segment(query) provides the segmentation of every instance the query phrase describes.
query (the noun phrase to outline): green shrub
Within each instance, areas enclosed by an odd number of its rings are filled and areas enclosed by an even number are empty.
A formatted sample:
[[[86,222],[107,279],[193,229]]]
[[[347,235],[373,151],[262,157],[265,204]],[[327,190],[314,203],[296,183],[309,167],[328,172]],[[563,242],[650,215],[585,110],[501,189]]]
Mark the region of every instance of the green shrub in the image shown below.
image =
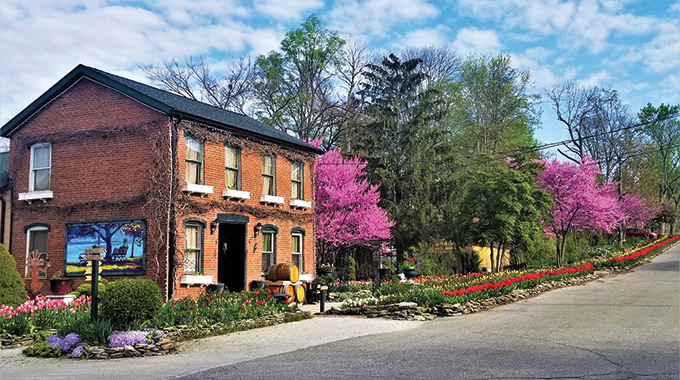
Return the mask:
[[[111,336],[113,332],[113,324],[109,319],[103,318],[99,318],[99,319],[81,326],[80,327],[79,331],[75,331],[83,340],[102,346],[107,344],[109,336]]]
[[[22,279],[20,274],[16,271],[16,263],[14,259],[7,250],[4,245],[0,244],[0,305],[6,305],[17,306],[26,301],[27,295],[23,279]]]
[[[160,289],[156,283],[148,279],[122,279],[106,285],[105,291],[101,293],[100,298],[101,311],[103,316],[111,320],[115,328],[128,328],[132,326],[136,323],[140,323],[153,317],[162,306],[163,301]]]
[[[55,328],[60,338],[63,338],[70,333],[74,332],[80,335],[80,331],[84,328],[84,326],[88,325],[90,320],[90,315],[87,313],[65,313],[62,317],[60,322],[56,324]]]
[[[349,256],[347,257],[348,269],[348,280],[352,281],[356,281],[356,265],[357,267],[356,261],[353,257]]]
[[[472,273],[479,272],[481,263],[481,259],[477,253],[470,249],[466,249],[461,252],[460,256],[461,260],[460,264],[461,274],[467,274]]]
[[[84,283],[79,286],[76,290],[70,293],[71,294],[76,296],[76,298],[83,295],[88,296],[92,296],[91,287],[92,289],[91,283]],[[110,282],[105,279],[100,279],[98,283],[98,294],[101,295],[105,290],[108,283]]]
[[[57,357],[61,356],[61,349],[58,345],[52,350],[51,346],[45,341],[35,343],[31,346],[26,348],[22,351],[25,355],[29,356],[38,357]]]

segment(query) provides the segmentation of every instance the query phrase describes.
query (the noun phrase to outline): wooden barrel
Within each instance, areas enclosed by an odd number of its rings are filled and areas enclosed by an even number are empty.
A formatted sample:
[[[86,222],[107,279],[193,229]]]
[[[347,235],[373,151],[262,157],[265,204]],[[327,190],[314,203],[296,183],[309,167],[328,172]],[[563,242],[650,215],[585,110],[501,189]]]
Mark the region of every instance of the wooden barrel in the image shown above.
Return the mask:
[[[306,291],[304,285],[304,284],[299,284],[294,285],[295,299],[298,303],[303,303],[305,299],[306,295]]]
[[[296,298],[295,295],[296,295],[295,290],[293,285],[289,284],[284,284],[282,285],[268,285],[268,289],[272,290],[275,294],[288,294],[289,296],[287,299],[286,303],[290,303],[294,302]]]
[[[267,273],[267,279],[271,281],[275,281],[280,280],[290,281],[294,283],[298,281],[299,277],[299,272],[298,267],[291,263],[279,263],[269,266]]]

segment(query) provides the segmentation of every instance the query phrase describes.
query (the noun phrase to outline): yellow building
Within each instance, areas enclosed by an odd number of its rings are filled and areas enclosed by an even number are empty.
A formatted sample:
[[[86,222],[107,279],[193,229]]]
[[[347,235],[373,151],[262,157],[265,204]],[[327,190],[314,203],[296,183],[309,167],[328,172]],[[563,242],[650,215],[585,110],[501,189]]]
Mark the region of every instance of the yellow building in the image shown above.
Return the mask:
[[[479,257],[481,262],[480,264],[480,268],[492,268],[490,256],[491,252],[490,247],[473,246],[472,248],[474,252],[476,252]],[[510,250],[506,249],[502,251],[501,267],[509,265],[509,251]],[[496,254],[496,250],[494,250],[494,254]]]

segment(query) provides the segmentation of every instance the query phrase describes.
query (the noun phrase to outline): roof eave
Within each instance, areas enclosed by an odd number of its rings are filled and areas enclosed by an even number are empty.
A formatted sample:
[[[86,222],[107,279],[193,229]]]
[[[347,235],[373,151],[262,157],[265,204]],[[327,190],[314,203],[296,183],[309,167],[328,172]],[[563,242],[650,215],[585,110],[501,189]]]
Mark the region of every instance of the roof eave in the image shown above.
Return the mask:
[[[220,128],[234,130],[247,137],[252,137],[281,145],[319,155],[325,153],[325,151],[312,145],[306,146],[301,139],[301,144],[296,144],[279,139],[265,134],[261,134],[236,126],[219,122],[211,119],[204,118],[191,114],[175,110],[174,109],[170,115],[178,116],[182,118],[199,122],[203,124],[214,125]]]
[[[9,137],[12,133],[37,112],[83,77],[86,77],[119,91],[151,107],[167,114],[172,113],[172,108],[165,104],[136,91],[97,72],[84,65],[80,64],[25,108],[18,114],[7,122],[0,130],[0,136]]]

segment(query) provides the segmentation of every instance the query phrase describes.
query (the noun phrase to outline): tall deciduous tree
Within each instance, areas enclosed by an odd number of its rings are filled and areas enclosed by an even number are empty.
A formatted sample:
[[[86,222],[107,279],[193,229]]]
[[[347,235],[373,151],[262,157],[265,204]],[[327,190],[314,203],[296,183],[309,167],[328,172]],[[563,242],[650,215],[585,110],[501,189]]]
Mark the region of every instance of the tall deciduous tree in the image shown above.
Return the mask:
[[[464,145],[471,154],[489,154],[508,149],[524,148],[533,145],[533,130],[538,121],[539,114],[535,106],[539,96],[528,93],[528,87],[531,83],[530,72],[512,68],[509,55],[501,55],[489,57],[481,56],[469,56],[461,67],[460,92],[455,120],[460,127]]]
[[[548,191],[554,202],[545,221],[546,233],[556,237],[556,257],[558,266],[564,266],[564,249],[567,236],[571,231],[602,231],[610,233],[617,228],[621,219],[621,212],[616,187],[611,184],[598,184],[597,177],[601,174],[596,162],[588,158],[584,158],[577,164],[570,162],[561,162],[556,160],[544,162],[545,168],[537,177],[542,187]]]
[[[456,223],[468,243],[487,245],[491,246],[491,265],[494,272],[502,269],[502,260],[504,249],[529,245],[542,231],[541,216],[549,204],[549,197],[535,182],[534,177],[540,170],[540,165],[530,162],[520,166],[513,159],[506,163],[492,163],[482,170],[474,172],[466,182]]]
[[[289,31],[281,44],[281,52],[273,51],[257,58],[256,65],[258,74],[255,84],[255,93],[258,106],[257,115],[264,122],[287,132],[292,132],[302,139],[315,139],[320,137],[334,140],[344,121],[344,114],[341,110],[341,102],[335,91],[333,81],[344,66],[343,55],[344,39],[340,38],[336,32],[324,28],[316,16],[313,15],[306,19],[300,28]]]
[[[330,261],[330,253],[336,248],[369,242],[384,241],[390,240],[391,236],[390,228],[395,224],[388,219],[385,211],[378,206],[380,198],[379,190],[377,185],[371,185],[365,177],[364,170],[367,164],[358,157],[348,158],[343,157],[339,149],[328,151],[318,159],[315,170],[316,176],[316,227],[315,231],[318,242],[319,251],[322,260]]]
[[[680,113],[680,105],[670,106],[662,103],[658,108],[649,104],[641,110],[638,116],[645,125],[643,131],[655,149],[655,160],[656,168],[660,175],[660,181],[658,191],[659,201],[672,204],[677,212],[680,207],[680,121],[678,117]]]

